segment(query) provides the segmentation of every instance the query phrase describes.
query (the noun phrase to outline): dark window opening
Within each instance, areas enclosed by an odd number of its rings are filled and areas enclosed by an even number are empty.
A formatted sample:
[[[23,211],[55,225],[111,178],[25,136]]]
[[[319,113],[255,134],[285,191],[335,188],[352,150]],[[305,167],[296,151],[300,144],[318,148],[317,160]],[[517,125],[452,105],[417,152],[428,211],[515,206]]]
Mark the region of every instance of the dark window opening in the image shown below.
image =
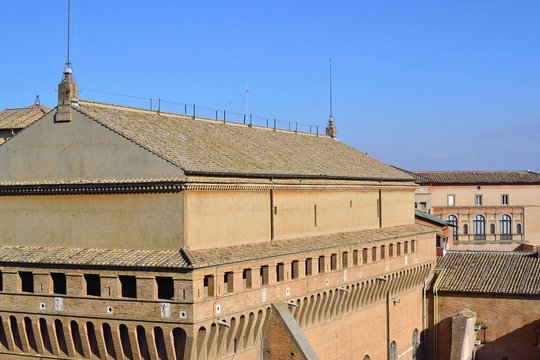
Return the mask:
[[[342,255],[342,267],[343,269],[347,269],[348,267],[348,252],[343,252]]]
[[[416,251],[416,240],[412,240],[411,243],[411,253],[415,253]]]
[[[203,281],[204,293],[205,297],[213,297],[214,295],[214,276],[212,275],[206,275],[205,277],[204,275]]]
[[[322,255],[320,257],[319,255],[318,268],[318,272],[320,273],[324,273],[325,271],[325,257],[326,256]]]
[[[372,247],[372,262],[376,262],[377,260],[377,247]]]
[[[269,281],[269,267],[266,265],[262,266],[261,265],[260,272],[261,284],[264,285],[268,285]]]
[[[252,270],[250,269],[243,269],[242,275],[243,285],[244,289],[250,289],[252,286]]]
[[[353,253],[353,266],[357,266],[359,261],[359,252],[358,250],[354,250]]]
[[[293,260],[291,264],[291,278],[294,279],[298,279],[299,277],[299,261],[297,260]]]
[[[408,254],[409,252],[408,245],[409,245],[408,241],[405,241],[404,244],[404,254]]]
[[[305,261],[305,275],[307,276],[311,276],[312,274],[313,263],[313,259],[311,258],[307,258]]]
[[[135,276],[119,276],[119,278],[121,285],[121,297],[128,298],[136,298],[137,296],[136,280]]]
[[[331,270],[337,270],[337,254],[332,254],[331,257]]]
[[[389,256],[391,259],[394,255],[394,246],[393,244],[389,244]]]
[[[278,263],[276,266],[276,276],[277,282],[281,282],[285,280],[285,274],[284,263]]]
[[[367,248],[363,248],[362,253],[362,260],[363,264],[366,264],[368,261],[368,250]]]
[[[386,250],[385,245],[381,245],[380,250],[380,259],[383,260],[385,259],[386,255]]]
[[[34,284],[33,273],[31,272],[20,271],[19,274],[20,288],[22,292],[34,293]]]
[[[468,226],[469,225],[465,224],[463,226],[463,234],[468,235]]]
[[[399,241],[397,244],[397,256],[401,256],[401,244]]]
[[[84,274],[84,278],[86,285],[86,295],[97,296],[101,296],[101,291],[100,276],[97,274]]]
[[[174,297],[174,282],[172,277],[156,277],[157,292],[158,298],[159,299],[173,299]]]
[[[224,288],[226,293],[232,293],[234,290],[234,276],[233,272],[226,272],[224,275]]]
[[[56,294],[66,294],[66,275],[63,273],[51,273],[51,277],[53,285],[53,293]]]

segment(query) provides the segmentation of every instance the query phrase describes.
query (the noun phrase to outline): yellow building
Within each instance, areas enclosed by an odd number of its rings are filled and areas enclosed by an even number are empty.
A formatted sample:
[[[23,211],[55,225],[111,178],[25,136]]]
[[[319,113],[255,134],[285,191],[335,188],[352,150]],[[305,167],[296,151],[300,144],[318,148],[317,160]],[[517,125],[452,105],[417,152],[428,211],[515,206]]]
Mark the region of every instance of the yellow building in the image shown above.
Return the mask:
[[[416,173],[419,186],[415,193],[415,204],[418,210],[429,212],[455,225],[453,245],[455,249],[489,249],[512,250],[523,243],[540,244],[540,174],[530,171],[434,171]]]
[[[415,223],[413,206],[415,185],[414,178],[336,140],[332,136],[297,132],[80,100],[70,67],[59,87],[59,105],[0,148],[0,226],[3,244],[0,248],[0,353],[9,358],[190,359],[338,359],[416,359],[426,326],[422,295],[435,262],[435,229]]]

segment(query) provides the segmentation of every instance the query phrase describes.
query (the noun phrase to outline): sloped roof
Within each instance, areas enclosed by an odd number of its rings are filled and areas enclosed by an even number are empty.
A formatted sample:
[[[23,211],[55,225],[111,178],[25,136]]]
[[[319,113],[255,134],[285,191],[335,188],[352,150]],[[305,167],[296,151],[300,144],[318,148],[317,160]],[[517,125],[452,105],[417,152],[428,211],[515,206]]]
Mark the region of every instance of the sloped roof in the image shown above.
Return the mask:
[[[445,226],[449,224],[444,220],[436,216],[415,209],[415,217],[423,219],[439,225],[444,226]]]
[[[80,266],[107,266],[153,268],[198,268],[256,260],[293,254],[392,239],[402,237],[434,232],[432,228],[422,225],[412,224],[386,228],[308,237],[303,238],[234,246],[192,251],[181,249],[177,251],[158,251],[119,249],[114,250],[50,247],[10,246],[0,246],[0,264],[10,263],[63,265]]]
[[[430,182],[438,184],[485,184],[538,183],[540,184],[540,174],[529,170],[524,171],[442,171],[414,172],[418,175],[417,182]]]
[[[442,271],[438,276],[438,291],[455,292],[509,294],[522,295],[540,295],[540,261],[536,252],[509,252],[487,251],[448,251],[444,257],[438,258],[436,270]]]
[[[269,176],[366,179],[383,179],[403,181],[413,181],[412,177],[361,152],[343,143],[325,135],[316,135],[284,130],[274,130],[270,128],[199,118],[194,119],[190,116],[141,109],[79,100],[79,106],[73,108],[179,167],[188,174]]]
[[[45,114],[51,110],[43,105],[34,104],[24,108],[19,108],[7,109],[0,112],[0,130],[13,129],[21,129],[25,128],[35,122]]]

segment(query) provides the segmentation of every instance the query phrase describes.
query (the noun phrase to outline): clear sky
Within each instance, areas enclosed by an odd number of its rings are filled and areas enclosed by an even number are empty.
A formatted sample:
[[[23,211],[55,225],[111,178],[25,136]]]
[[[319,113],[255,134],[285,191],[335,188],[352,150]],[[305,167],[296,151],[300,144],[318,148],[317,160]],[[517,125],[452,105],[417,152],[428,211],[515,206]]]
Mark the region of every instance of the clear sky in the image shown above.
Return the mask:
[[[412,170],[485,170],[540,169],[540,1],[526,1],[196,1],[72,0],[71,57],[76,81],[82,89],[80,98],[144,107],[149,107],[149,101],[94,92],[90,89],[197,105],[237,112],[245,112],[246,67],[249,67],[249,112],[260,116],[325,127],[328,116],[328,58],[333,58],[333,111],[339,139],[387,163]],[[56,106],[56,86],[60,82],[66,57],[66,0],[2,1],[0,13],[0,33],[2,37],[0,56],[0,109],[28,106],[39,93],[43,105]],[[162,110],[181,112],[185,107],[163,102]]]

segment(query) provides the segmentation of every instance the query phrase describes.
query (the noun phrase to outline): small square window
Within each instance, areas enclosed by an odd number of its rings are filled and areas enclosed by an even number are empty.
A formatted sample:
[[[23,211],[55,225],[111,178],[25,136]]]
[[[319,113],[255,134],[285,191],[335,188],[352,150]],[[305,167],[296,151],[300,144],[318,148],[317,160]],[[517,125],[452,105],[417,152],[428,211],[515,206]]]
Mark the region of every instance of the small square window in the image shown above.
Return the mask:
[[[502,197],[502,205],[509,205],[509,195],[507,194],[503,194]]]
[[[33,273],[31,272],[21,271],[19,272],[20,290],[23,292],[33,293],[34,292],[34,288]]]
[[[293,260],[291,264],[291,278],[294,279],[298,279],[299,275],[299,261],[297,260]]]
[[[425,202],[420,202],[420,205],[422,209],[426,209],[427,207],[427,203]]]
[[[482,195],[475,195],[475,205],[478,206],[482,206]]]
[[[156,277],[157,293],[158,299],[173,299],[174,295],[174,282],[172,277]]]
[[[224,288],[226,293],[232,293],[234,290],[234,273],[232,272],[225,272],[224,277]]]
[[[247,269],[243,269],[242,275],[243,285],[244,289],[251,289],[252,287],[252,270],[248,268]]]
[[[214,277],[213,275],[207,275],[203,277],[204,296],[208,297],[212,297],[215,295],[214,292],[214,288],[215,284]]]
[[[119,280],[121,285],[121,297],[128,298],[136,298],[137,296],[136,277],[134,276],[119,276]]]
[[[53,293],[56,294],[61,294],[65,295],[66,293],[66,277],[65,273],[51,273],[51,276],[53,288]]]
[[[455,195],[448,195],[448,206],[455,206]]]
[[[307,258],[305,261],[305,274],[306,276],[310,276],[312,275],[313,259],[311,258]]]
[[[97,274],[84,274],[84,278],[86,286],[86,295],[95,296],[101,296],[101,291],[100,276]]]
[[[264,285],[268,285],[269,281],[268,275],[269,267],[266,265],[262,266],[261,265],[260,272],[261,284]]]

